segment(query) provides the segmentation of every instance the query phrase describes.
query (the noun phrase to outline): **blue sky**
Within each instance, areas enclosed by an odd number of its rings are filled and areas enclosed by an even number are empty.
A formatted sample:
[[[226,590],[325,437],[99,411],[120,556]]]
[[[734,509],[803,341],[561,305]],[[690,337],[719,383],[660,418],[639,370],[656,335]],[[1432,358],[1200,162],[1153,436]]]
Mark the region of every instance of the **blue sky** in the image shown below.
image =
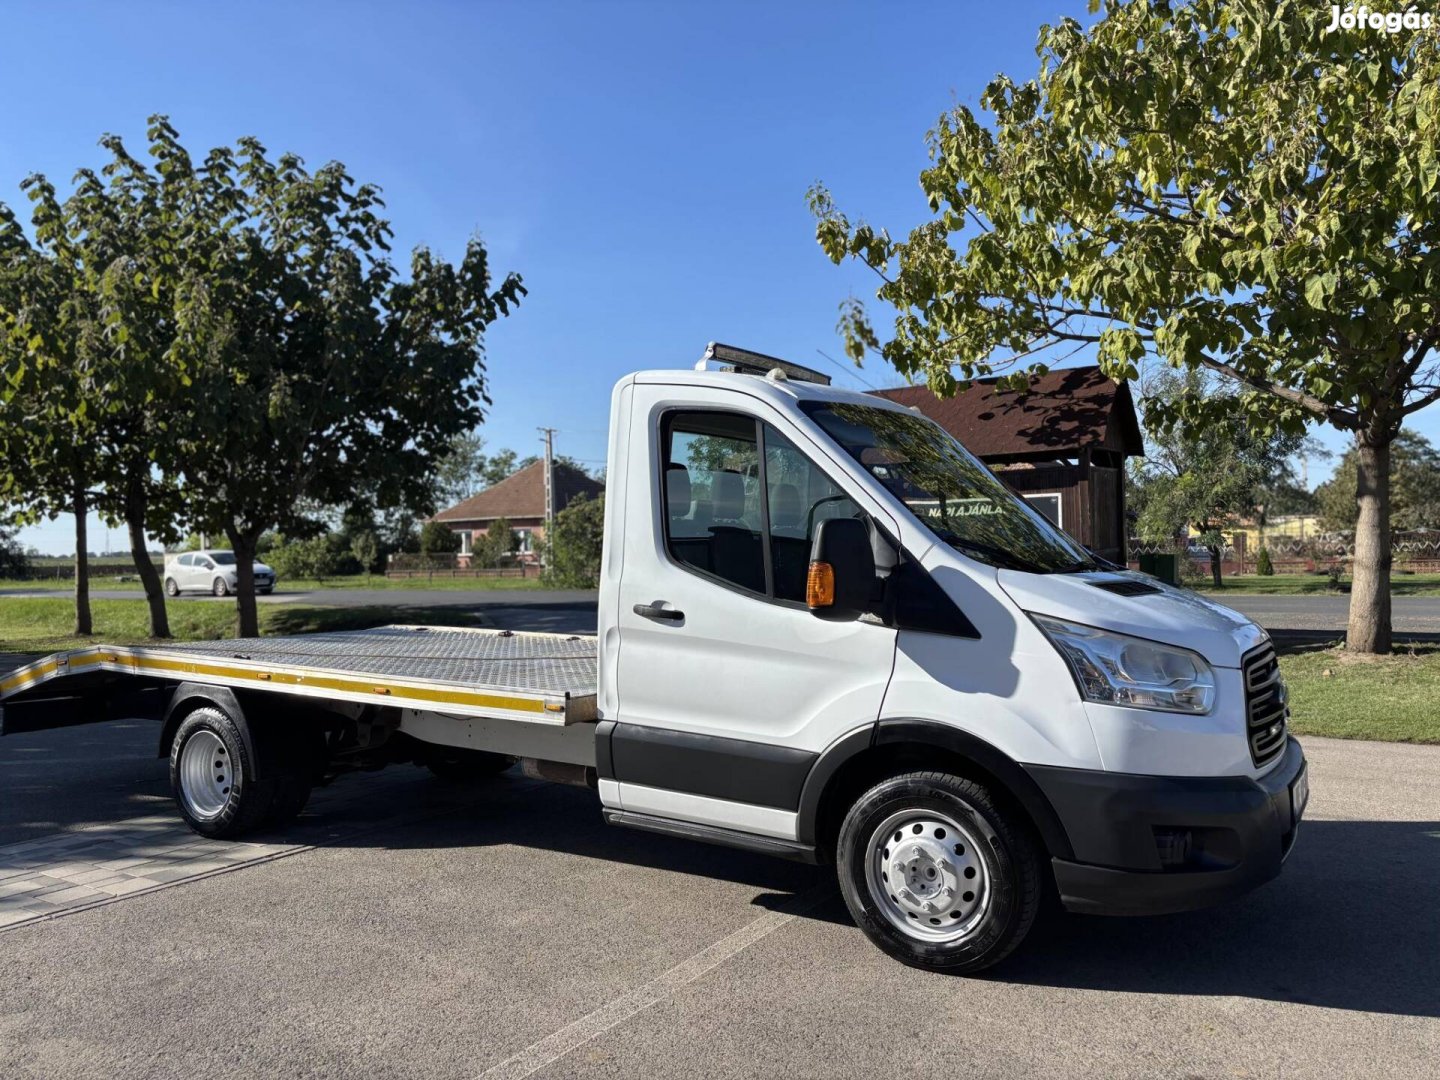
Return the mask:
[[[996,72],[1031,77],[1037,27],[1068,13],[1084,17],[1085,0],[1006,4],[494,3],[8,4],[3,10],[7,52],[0,70],[0,198],[16,206],[25,174],[45,171],[65,190],[75,167],[100,162],[99,135],[114,131],[139,152],[147,114],[166,112],[193,153],[253,133],[273,151],[294,150],[314,166],[339,158],[357,179],[384,187],[399,255],[421,242],[454,259],[473,231],[482,234],[498,268],[519,270],[531,293],[516,315],[494,326],[487,345],[493,409],[483,430],[490,447],[538,452],[538,425],[557,427],[557,450],[598,466],[604,456],[609,387],[636,368],[689,365],[713,338],[819,366],[845,385],[864,385],[821,360],[815,349],[840,357],[834,326],[840,299],[874,291],[866,270],[832,267],[816,246],[804,191],[822,179],[845,211],[903,233],[928,215],[916,178],[925,161],[923,135],[955,101],[972,105]],[[49,553],[73,550],[71,525],[63,520],[26,530],[21,539]],[[895,385],[895,373],[871,365],[862,378],[877,385]],[[1431,415],[1415,425],[1436,439],[1440,426]],[[104,528],[95,523],[91,547],[103,547]]]

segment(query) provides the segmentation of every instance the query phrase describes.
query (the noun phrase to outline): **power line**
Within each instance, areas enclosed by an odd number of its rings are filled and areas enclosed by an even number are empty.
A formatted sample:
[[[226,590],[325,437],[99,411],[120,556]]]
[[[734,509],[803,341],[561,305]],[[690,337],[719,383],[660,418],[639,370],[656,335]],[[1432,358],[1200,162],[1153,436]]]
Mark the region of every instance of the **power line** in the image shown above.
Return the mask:
[[[815,351],[835,367],[839,370],[851,376],[874,392],[880,389],[858,374],[858,368],[853,366],[848,368],[837,361],[822,350],[817,347]]]

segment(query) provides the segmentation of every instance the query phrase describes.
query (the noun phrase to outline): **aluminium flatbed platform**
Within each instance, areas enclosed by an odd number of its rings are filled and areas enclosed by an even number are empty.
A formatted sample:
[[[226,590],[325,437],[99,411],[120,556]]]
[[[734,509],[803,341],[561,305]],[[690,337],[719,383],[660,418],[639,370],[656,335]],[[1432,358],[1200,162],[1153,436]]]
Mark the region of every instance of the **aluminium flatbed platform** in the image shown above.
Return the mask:
[[[392,625],[375,629],[139,647],[99,645],[53,654],[0,677],[0,708],[7,701],[55,693],[118,675],[137,676],[155,682],[194,682],[475,717],[517,720],[561,726],[595,720],[597,676],[596,638],[586,636],[455,628]]]

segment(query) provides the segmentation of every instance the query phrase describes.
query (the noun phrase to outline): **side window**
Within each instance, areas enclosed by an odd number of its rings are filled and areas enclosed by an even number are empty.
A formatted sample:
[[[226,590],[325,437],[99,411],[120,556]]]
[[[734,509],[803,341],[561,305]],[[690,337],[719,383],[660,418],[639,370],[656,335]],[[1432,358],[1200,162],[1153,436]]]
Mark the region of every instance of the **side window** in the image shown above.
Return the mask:
[[[193,565],[193,556],[189,554],[182,554],[178,560],[178,564],[183,567],[189,567]]]
[[[775,597],[781,599],[804,603],[808,566],[814,533],[820,522],[832,518],[860,516],[861,509],[794,444],[767,423],[764,427],[765,467]]]
[[[671,413],[664,429],[664,499],[669,552],[677,561],[750,591],[765,594],[766,586],[757,425],[755,420],[737,414],[718,412]]]

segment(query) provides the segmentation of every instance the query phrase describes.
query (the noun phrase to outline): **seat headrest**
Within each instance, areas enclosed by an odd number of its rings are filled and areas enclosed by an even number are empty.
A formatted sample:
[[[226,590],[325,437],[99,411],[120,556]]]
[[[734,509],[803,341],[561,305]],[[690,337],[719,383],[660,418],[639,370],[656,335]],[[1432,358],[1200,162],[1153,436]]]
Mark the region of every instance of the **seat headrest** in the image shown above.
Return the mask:
[[[789,528],[800,524],[802,519],[802,507],[800,494],[797,486],[789,483],[781,483],[774,488],[771,514],[772,526]]]
[[[743,515],[745,507],[745,488],[743,476],[739,472],[723,471],[712,474],[711,491],[712,511],[717,520],[739,520]]]
[[[667,508],[671,517],[684,517],[689,514],[692,503],[692,485],[687,467],[682,464],[670,464],[666,471]]]

